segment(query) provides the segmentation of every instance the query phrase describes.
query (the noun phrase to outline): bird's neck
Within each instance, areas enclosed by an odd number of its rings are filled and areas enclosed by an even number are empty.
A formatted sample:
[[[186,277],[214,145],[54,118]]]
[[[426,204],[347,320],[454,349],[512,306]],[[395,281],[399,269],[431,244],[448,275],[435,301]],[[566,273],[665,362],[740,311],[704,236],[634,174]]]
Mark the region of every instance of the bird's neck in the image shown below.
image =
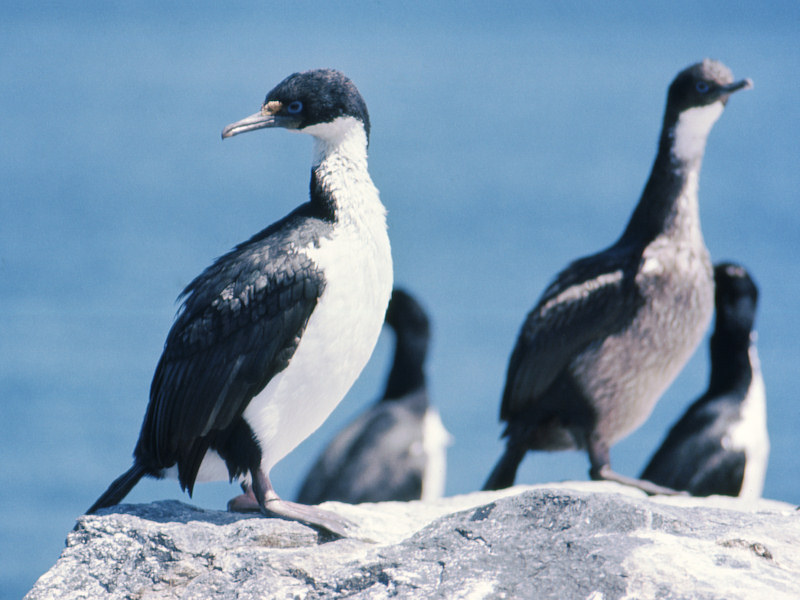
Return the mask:
[[[402,398],[419,389],[424,388],[425,380],[423,365],[425,360],[425,346],[427,346],[427,340],[419,340],[415,339],[407,340],[398,337],[393,363],[388,379],[386,389],[383,396],[383,401]],[[420,343],[424,347],[419,347]]]
[[[721,101],[711,105],[689,109],[677,115],[666,114],[659,145],[659,149],[651,173],[640,200],[622,237],[624,241],[642,241],[646,243],[658,236],[663,235],[678,239],[702,240],[700,226],[698,196],[698,181],[707,139],[713,125],[721,114],[723,107]]]
[[[755,344],[755,333],[740,331],[733,331],[725,332],[715,331],[710,341],[711,369],[709,384],[709,392],[715,394],[732,391],[738,388],[746,389],[752,379],[754,369],[758,369],[758,359]]]
[[[311,201],[325,210],[335,221],[340,219],[369,218],[373,213],[385,217],[385,210],[380,202],[378,192],[369,175],[367,164],[367,137],[362,124],[355,119],[347,117],[325,124],[325,128],[317,132],[311,131],[314,136],[314,151],[311,181]]]

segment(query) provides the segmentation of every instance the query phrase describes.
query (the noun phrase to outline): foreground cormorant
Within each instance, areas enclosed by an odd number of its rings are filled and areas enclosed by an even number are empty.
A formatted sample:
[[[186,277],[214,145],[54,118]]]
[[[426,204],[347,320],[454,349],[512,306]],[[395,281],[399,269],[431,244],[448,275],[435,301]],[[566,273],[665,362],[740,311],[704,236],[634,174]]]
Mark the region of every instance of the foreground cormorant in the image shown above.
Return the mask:
[[[672,491],[615,473],[610,466],[609,447],[642,424],[665,389],[672,382],[700,342],[710,320],[713,307],[712,265],[701,233],[697,193],[698,179],[707,137],[732,92],[750,87],[750,79],[734,83],[730,70],[721,63],[707,59],[680,72],[670,85],[658,152],[643,194],[619,240],[604,251],[573,262],[554,279],[525,321],[510,359],[499,417],[506,422],[506,449],[484,486],[486,490],[512,486],[519,464],[528,450],[587,449],[591,465],[590,478],[612,480],[639,487],[652,494]]]
[[[151,385],[150,400],[135,450],[133,466],[113,483],[88,512],[119,503],[142,476],[176,475],[182,488],[191,493],[196,481],[240,479],[247,494],[231,501],[234,509],[260,508],[262,513],[297,520],[343,535],[349,523],[331,513],[279,499],[269,479],[270,468],[319,427],[345,395],[370,357],[380,332],[392,287],[392,264],[384,210],[367,169],[367,148],[370,124],[366,105],[353,83],[340,72],[322,69],[292,74],[269,92],[259,113],[225,127],[222,138],[262,128],[280,127],[313,135],[315,141],[309,201],[214,262],[184,289],[182,306],[169,333]]]
[[[757,354],[754,325],[758,296],[757,287],[745,269],[737,264],[723,263],[715,266],[715,329],[710,341],[711,374],[707,391],[691,405],[684,415],[673,427],[642,473],[641,478],[678,490],[684,490],[695,496],[726,495],[755,499],[762,494],[769,450],[769,442],[766,424],[766,397]]]
[[[445,455],[450,436],[444,428],[438,413],[429,403],[425,380],[424,365],[428,350],[430,334],[429,318],[416,299],[403,290],[395,288],[392,294],[385,321],[395,332],[395,346],[393,362],[383,397],[353,421],[335,437],[322,453],[306,477],[297,499],[304,504],[315,504],[331,500],[351,503],[432,499],[442,496],[445,480]]]

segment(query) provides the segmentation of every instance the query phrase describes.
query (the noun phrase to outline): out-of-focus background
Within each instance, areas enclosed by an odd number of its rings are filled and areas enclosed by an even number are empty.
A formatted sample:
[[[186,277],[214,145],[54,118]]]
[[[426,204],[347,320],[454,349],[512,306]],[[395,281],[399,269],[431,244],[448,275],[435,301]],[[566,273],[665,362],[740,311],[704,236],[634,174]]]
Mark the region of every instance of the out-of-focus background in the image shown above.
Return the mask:
[[[222,127],[256,111],[268,90],[293,71],[325,66],[341,69],[351,77],[366,99],[373,123],[369,167],[388,210],[397,282],[419,297],[433,319],[434,342],[428,371],[431,396],[455,440],[449,452],[448,495],[479,489],[501,450],[498,407],[508,357],[524,317],[554,274],[572,260],[613,243],[634,208],[654,157],[668,85],[678,71],[707,56],[723,60],[738,77],[752,77],[756,88],[735,95],[711,135],[701,178],[701,213],[706,241],[715,260],[740,260],[760,284],[759,345],[767,389],[772,452],[764,495],[791,502],[800,501],[796,440],[800,414],[795,402],[800,322],[796,316],[800,286],[800,187],[798,98],[800,90],[800,5],[795,0],[727,3],[681,0],[663,4],[562,2],[318,3],[301,0],[293,3],[187,4],[104,2],[6,2],[0,10],[0,452],[3,478],[0,488],[0,596],[19,598],[56,559],[75,520],[131,461],[153,373],[183,287],[216,257],[306,200],[312,140],[283,131],[260,132],[221,142]],[[292,498],[307,468],[337,429],[381,393],[391,351],[391,335],[384,335],[361,379],[324,427],[275,468],[271,476],[280,494]],[[644,426],[611,451],[615,470],[636,476],[669,427],[708,382],[706,341]],[[521,483],[587,478],[588,462],[583,453],[529,454],[518,476]],[[141,483],[127,499],[133,503],[174,497],[190,502],[173,481]],[[198,485],[192,503],[219,509],[239,488],[222,483]]]

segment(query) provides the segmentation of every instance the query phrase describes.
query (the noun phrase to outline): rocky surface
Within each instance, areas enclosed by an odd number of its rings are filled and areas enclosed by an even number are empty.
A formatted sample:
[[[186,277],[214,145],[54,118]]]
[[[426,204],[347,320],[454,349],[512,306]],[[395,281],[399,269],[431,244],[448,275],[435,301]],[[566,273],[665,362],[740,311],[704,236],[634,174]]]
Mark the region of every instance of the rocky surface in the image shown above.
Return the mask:
[[[328,502],[325,506],[359,524],[359,539],[330,540],[304,525],[280,520],[203,510],[175,501],[123,506],[79,519],[56,566],[41,577],[25,599],[122,598],[251,599],[260,598],[537,598],[606,600],[628,598],[756,599],[800,599],[800,513],[791,505],[769,501],[746,503],[730,498],[647,498],[639,492],[609,483],[584,482],[513,488],[499,492],[482,492],[430,502],[365,504],[356,506]]]

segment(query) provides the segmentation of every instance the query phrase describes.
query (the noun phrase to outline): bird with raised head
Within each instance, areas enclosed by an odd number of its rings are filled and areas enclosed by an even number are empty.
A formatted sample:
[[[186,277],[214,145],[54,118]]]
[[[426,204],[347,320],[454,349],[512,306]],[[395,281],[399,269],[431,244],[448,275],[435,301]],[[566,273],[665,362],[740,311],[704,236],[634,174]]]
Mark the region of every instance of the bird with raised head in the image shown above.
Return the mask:
[[[669,87],[658,152],[642,196],[620,238],[605,250],[575,261],[555,277],[524,322],[509,361],[499,417],[505,422],[506,449],[486,482],[485,489],[498,489],[513,485],[519,465],[528,450],[586,449],[590,462],[590,477],[633,485],[651,493],[668,493],[672,490],[614,472],[610,465],[610,447],[644,423],[657,401],[696,349],[711,319],[713,307],[713,282],[711,262],[701,231],[697,196],[698,180],[707,138],[732,93],[751,86],[750,79],[735,82],[729,69],[719,62],[707,59],[680,72]]]

